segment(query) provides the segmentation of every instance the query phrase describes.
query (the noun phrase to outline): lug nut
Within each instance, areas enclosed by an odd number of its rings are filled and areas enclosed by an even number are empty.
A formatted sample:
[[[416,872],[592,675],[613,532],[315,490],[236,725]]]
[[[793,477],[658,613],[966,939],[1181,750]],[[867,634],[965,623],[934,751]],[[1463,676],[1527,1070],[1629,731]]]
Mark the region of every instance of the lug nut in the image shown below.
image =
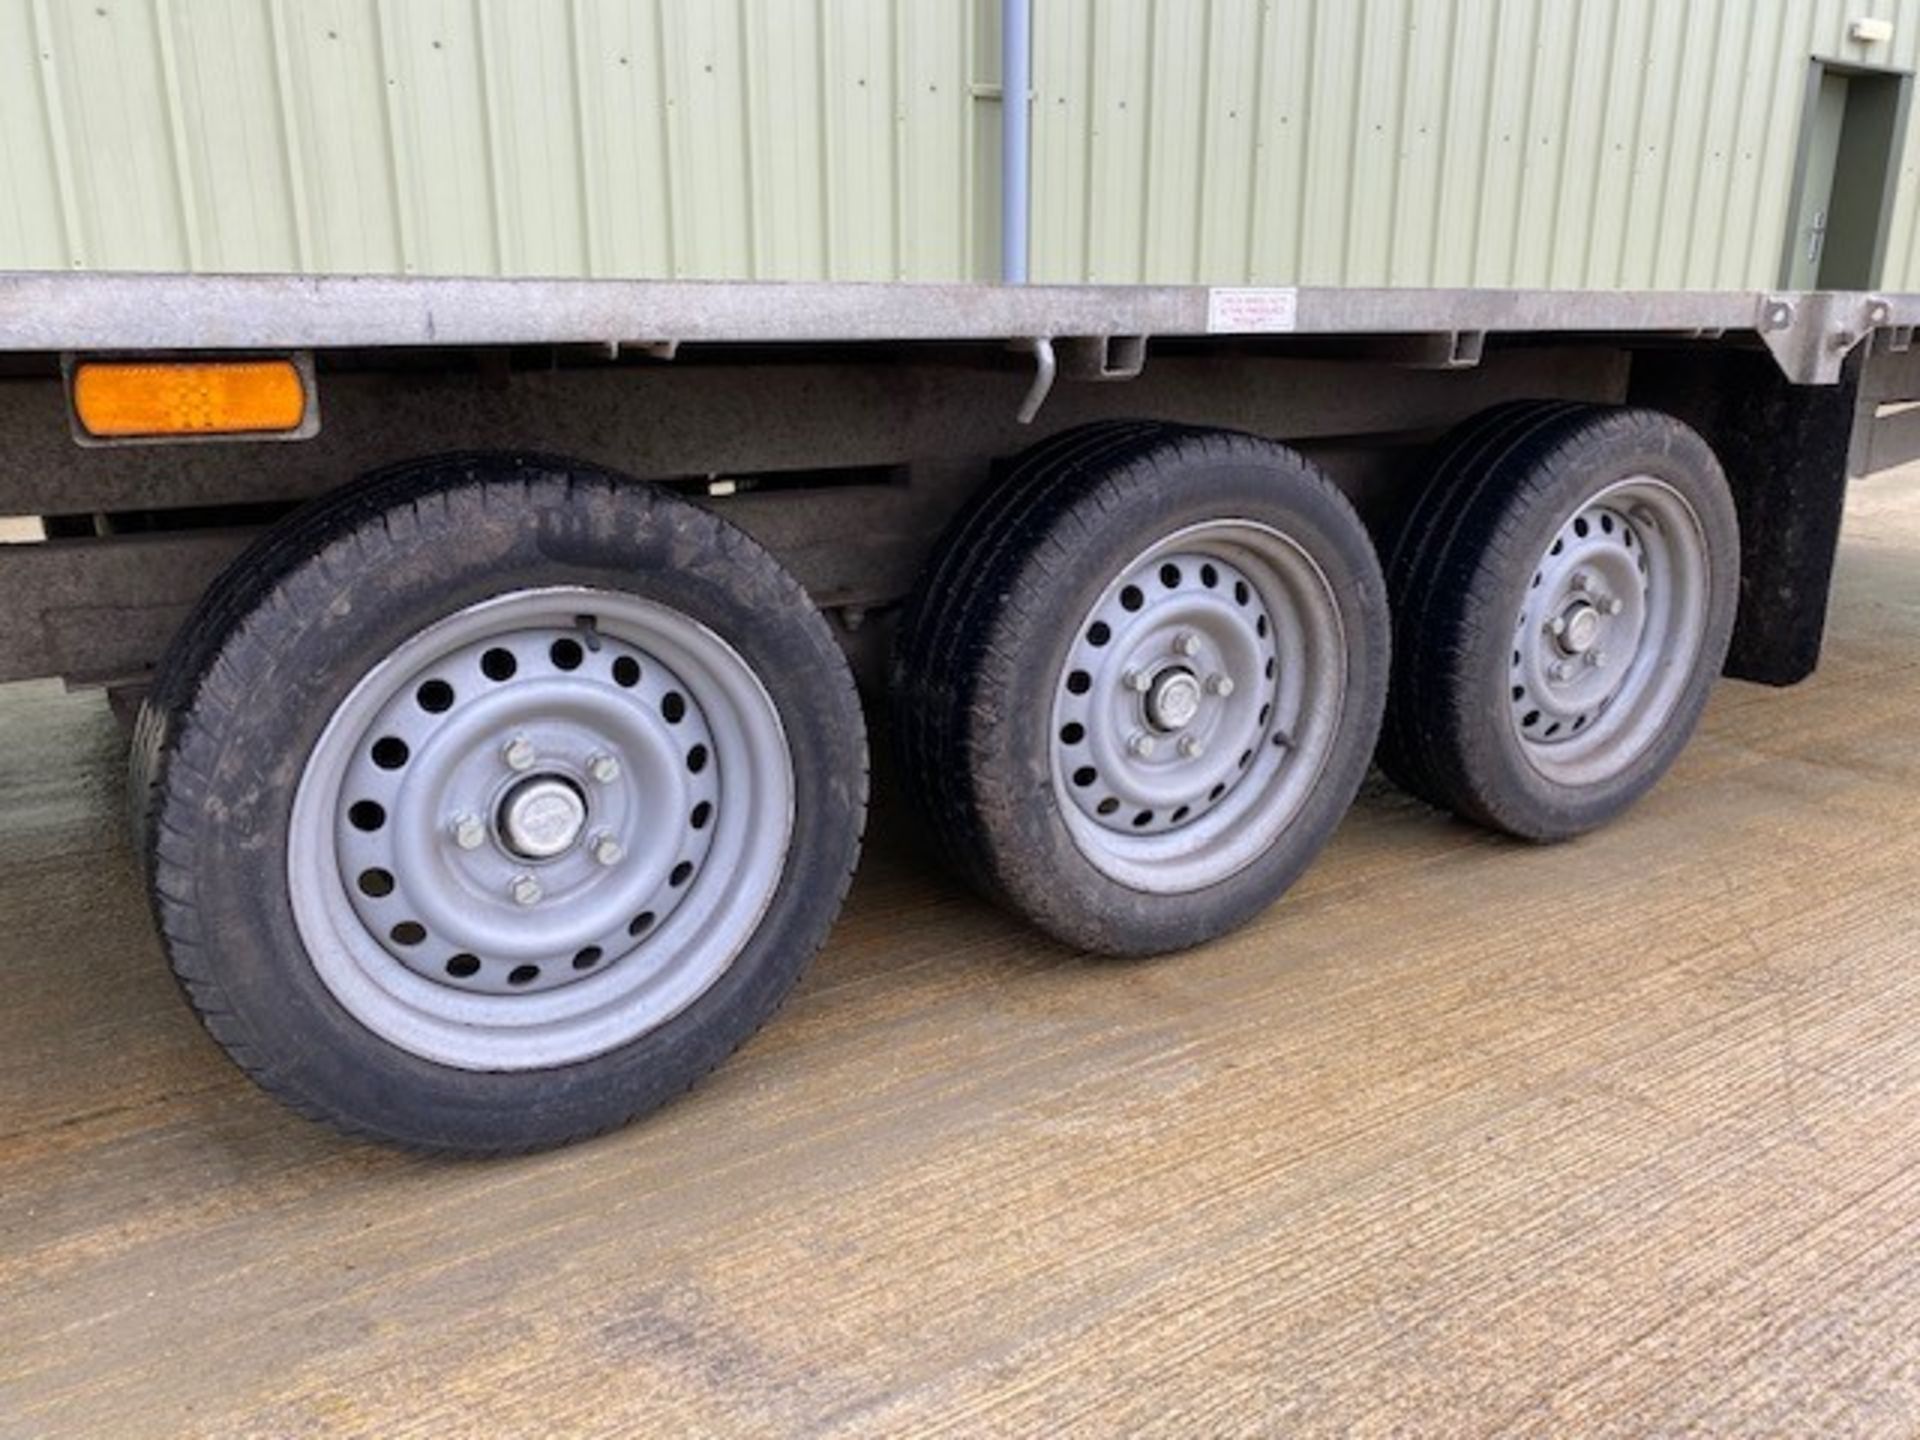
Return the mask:
[[[1152,677],[1145,672],[1137,670],[1128,670],[1123,677],[1123,682],[1127,689],[1142,694],[1148,693],[1152,686]]]
[[[1607,616],[1617,616],[1624,610],[1624,602],[1619,596],[1607,596],[1600,607]]]
[[[600,784],[611,784],[619,777],[620,767],[616,757],[604,754],[596,754],[588,761],[587,770],[592,780]]]
[[[1205,687],[1209,693],[1221,698],[1230,697],[1235,688],[1234,683],[1230,676],[1223,674],[1216,674],[1209,676]]]
[[[1152,756],[1155,750],[1155,741],[1145,733],[1136,733],[1129,739],[1128,748],[1131,754],[1140,759],[1146,759]]]
[[[1193,759],[1200,758],[1204,753],[1205,746],[1198,738],[1192,735],[1185,735],[1178,741],[1178,749],[1181,756],[1187,759]]]
[[[1191,658],[1199,654],[1200,648],[1200,638],[1191,632],[1183,632],[1176,636],[1173,642],[1173,650],[1184,657]]]
[[[538,881],[531,875],[523,874],[514,878],[510,886],[511,897],[519,906],[528,907],[537,904],[542,897],[543,891]]]
[[[1546,622],[1546,630],[1552,638],[1558,639],[1564,636],[1567,626],[1565,619],[1560,616],[1553,616]]]
[[[609,834],[603,834],[595,839],[590,849],[595,861],[604,867],[616,866],[624,856],[624,849],[615,837]]]
[[[532,768],[536,758],[532,743],[522,736],[517,736],[507,742],[502,751],[503,759],[510,769],[517,771],[524,771]]]
[[[1587,653],[1585,660],[1590,667],[1597,669],[1605,668],[1609,662],[1609,658],[1606,652],[1600,649],[1596,649]]]
[[[485,842],[486,830],[484,823],[475,814],[463,813],[453,820],[451,830],[456,843],[461,849],[470,851],[478,848]]]
[[[1550,667],[1549,674],[1551,679],[1557,683],[1566,683],[1572,676],[1572,669],[1565,661],[1557,661]]]
[[[1576,571],[1570,580],[1570,588],[1577,593],[1587,593],[1591,587],[1591,578],[1585,571]]]

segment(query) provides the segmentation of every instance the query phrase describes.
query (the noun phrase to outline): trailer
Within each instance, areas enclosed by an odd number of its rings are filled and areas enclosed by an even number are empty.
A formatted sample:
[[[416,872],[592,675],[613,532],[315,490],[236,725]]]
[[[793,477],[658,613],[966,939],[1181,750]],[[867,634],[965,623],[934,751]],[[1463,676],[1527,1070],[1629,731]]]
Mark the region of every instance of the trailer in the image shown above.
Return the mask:
[[[830,6],[611,0],[566,4],[3,3],[0,12],[0,172],[14,205],[0,232],[0,510],[32,533],[0,548],[0,676],[104,687],[130,722],[134,840],[168,959],[209,1032],[267,1091],[353,1134],[426,1149],[495,1154],[556,1144],[616,1126],[681,1094],[768,1020],[829,932],[860,852],[873,744],[954,870],[1062,945],[1122,956],[1199,946],[1276,903],[1329,839],[1373,763],[1418,797],[1522,841],[1567,842],[1617,817],[1656,784],[1689,739],[1717,676],[1792,685],[1816,667],[1847,479],[1920,456],[1920,169],[1906,114],[1920,24],[1903,8],[1773,4],[984,0]]]

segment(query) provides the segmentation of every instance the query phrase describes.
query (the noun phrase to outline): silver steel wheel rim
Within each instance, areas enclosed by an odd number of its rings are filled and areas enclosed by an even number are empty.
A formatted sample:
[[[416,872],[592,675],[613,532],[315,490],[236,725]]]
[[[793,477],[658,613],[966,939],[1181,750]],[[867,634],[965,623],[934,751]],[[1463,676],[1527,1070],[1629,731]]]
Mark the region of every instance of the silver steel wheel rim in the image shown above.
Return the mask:
[[[636,596],[576,586],[517,591],[471,606],[421,631],[371,668],[333,715],[309,756],[296,791],[286,857],[294,921],[319,979],[357,1021],[402,1049],[436,1062],[473,1071],[543,1068],[581,1061],[632,1041],[680,1013],[725,973],[758,928],[782,874],[793,827],[794,767],[776,707],[750,666],[717,634],[682,613]]]
[[[1051,722],[1051,775],[1061,814],[1078,851],[1104,875],[1131,888],[1153,894],[1188,893],[1229,879],[1268,851],[1305,805],[1332,753],[1343,715],[1347,660],[1339,603],[1321,567],[1296,542],[1269,526],[1246,519],[1195,524],[1157,542],[1129,563],[1080,622],[1056,680]]]
[[[1541,557],[1520,608],[1507,678],[1507,705],[1511,726],[1527,762],[1543,777],[1568,787],[1600,783],[1624,771],[1652,746],[1675,710],[1697,666],[1706,632],[1713,576],[1705,531],[1692,505],[1667,482],[1641,474],[1618,482],[1593,497],[1564,522]]]

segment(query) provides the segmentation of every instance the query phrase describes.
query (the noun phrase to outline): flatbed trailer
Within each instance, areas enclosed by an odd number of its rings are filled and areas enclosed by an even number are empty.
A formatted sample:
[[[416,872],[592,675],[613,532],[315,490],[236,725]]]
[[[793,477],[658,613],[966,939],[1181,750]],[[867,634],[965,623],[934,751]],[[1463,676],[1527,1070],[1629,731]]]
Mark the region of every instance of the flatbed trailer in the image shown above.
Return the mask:
[[[468,11],[231,10],[232,34],[162,11],[147,73],[98,36],[141,21],[109,7],[0,8],[39,100],[40,138],[4,153],[23,208],[0,281],[0,512],[33,533],[0,549],[0,675],[105,687],[131,725],[135,841],[171,964],[212,1035],[273,1094],[353,1133],[426,1148],[493,1153],[551,1145],[624,1122],[692,1085],[771,1015],[831,926],[860,851],[871,744],[887,744],[909,800],[956,871],[1062,944],[1117,955],[1181,950],[1226,933],[1281,897],[1328,839],[1374,761],[1416,796],[1523,840],[1566,841],[1609,821],[1656,783],[1690,736],[1717,676],[1791,685],[1817,665],[1847,479],[1920,456],[1920,299],[1903,31],[1788,1],[1719,15],[1730,50],[1666,48],[1670,9],[1415,3],[1404,26],[1357,5],[1106,7],[949,4],[925,10],[607,4],[561,10],[482,2]],[[671,278],[596,278],[655,217],[607,218],[652,183],[671,214]],[[579,241],[582,273],[511,274],[546,221]],[[889,237],[850,263],[853,160],[893,201],[868,215]],[[1274,264],[1347,277],[1465,274],[1471,285],[1263,284]],[[1204,174],[1172,213],[1120,175],[1166,173],[1173,147]],[[1359,89],[1305,85],[1291,46],[1356,68]],[[741,104],[741,133],[693,127],[724,84]],[[979,220],[1000,219],[1002,283],[980,280]],[[375,254],[393,274],[269,273]],[[501,32],[571,68],[527,80]],[[986,18],[1003,57],[992,93],[976,78]],[[1607,230],[1609,251],[1550,243],[1575,223]],[[817,48],[817,74],[767,50],[775,35]],[[566,94],[570,141],[524,107]],[[473,93],[424,104],[470,58]],[[81,128],[151,160],[72,144]],[[252,78],[223,111],[221,67]],[[266,273],[206,273],[227,253]],[[1602,24],[1604,64],[1576,63]]]

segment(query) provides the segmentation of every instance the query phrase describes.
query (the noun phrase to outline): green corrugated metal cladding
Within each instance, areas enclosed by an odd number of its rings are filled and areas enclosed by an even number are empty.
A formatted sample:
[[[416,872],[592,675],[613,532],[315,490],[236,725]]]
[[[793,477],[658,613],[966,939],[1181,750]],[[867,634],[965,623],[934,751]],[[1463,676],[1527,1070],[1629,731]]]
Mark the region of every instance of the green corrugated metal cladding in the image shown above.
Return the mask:
[[[994,279],[999,217],[998,0],[0,0],[0,268],[889,279]],[[1920,52],[1919,0],[1034,0],[1032,278],[1059,281],[1762,288],[1784,281],[1814,59],[1897,94]],[[1878,284],[1920,289],[1920,143],[1899,105]],[[1891,22],[1892,38],[1866,44],[1850,37],[1863,17]]]

